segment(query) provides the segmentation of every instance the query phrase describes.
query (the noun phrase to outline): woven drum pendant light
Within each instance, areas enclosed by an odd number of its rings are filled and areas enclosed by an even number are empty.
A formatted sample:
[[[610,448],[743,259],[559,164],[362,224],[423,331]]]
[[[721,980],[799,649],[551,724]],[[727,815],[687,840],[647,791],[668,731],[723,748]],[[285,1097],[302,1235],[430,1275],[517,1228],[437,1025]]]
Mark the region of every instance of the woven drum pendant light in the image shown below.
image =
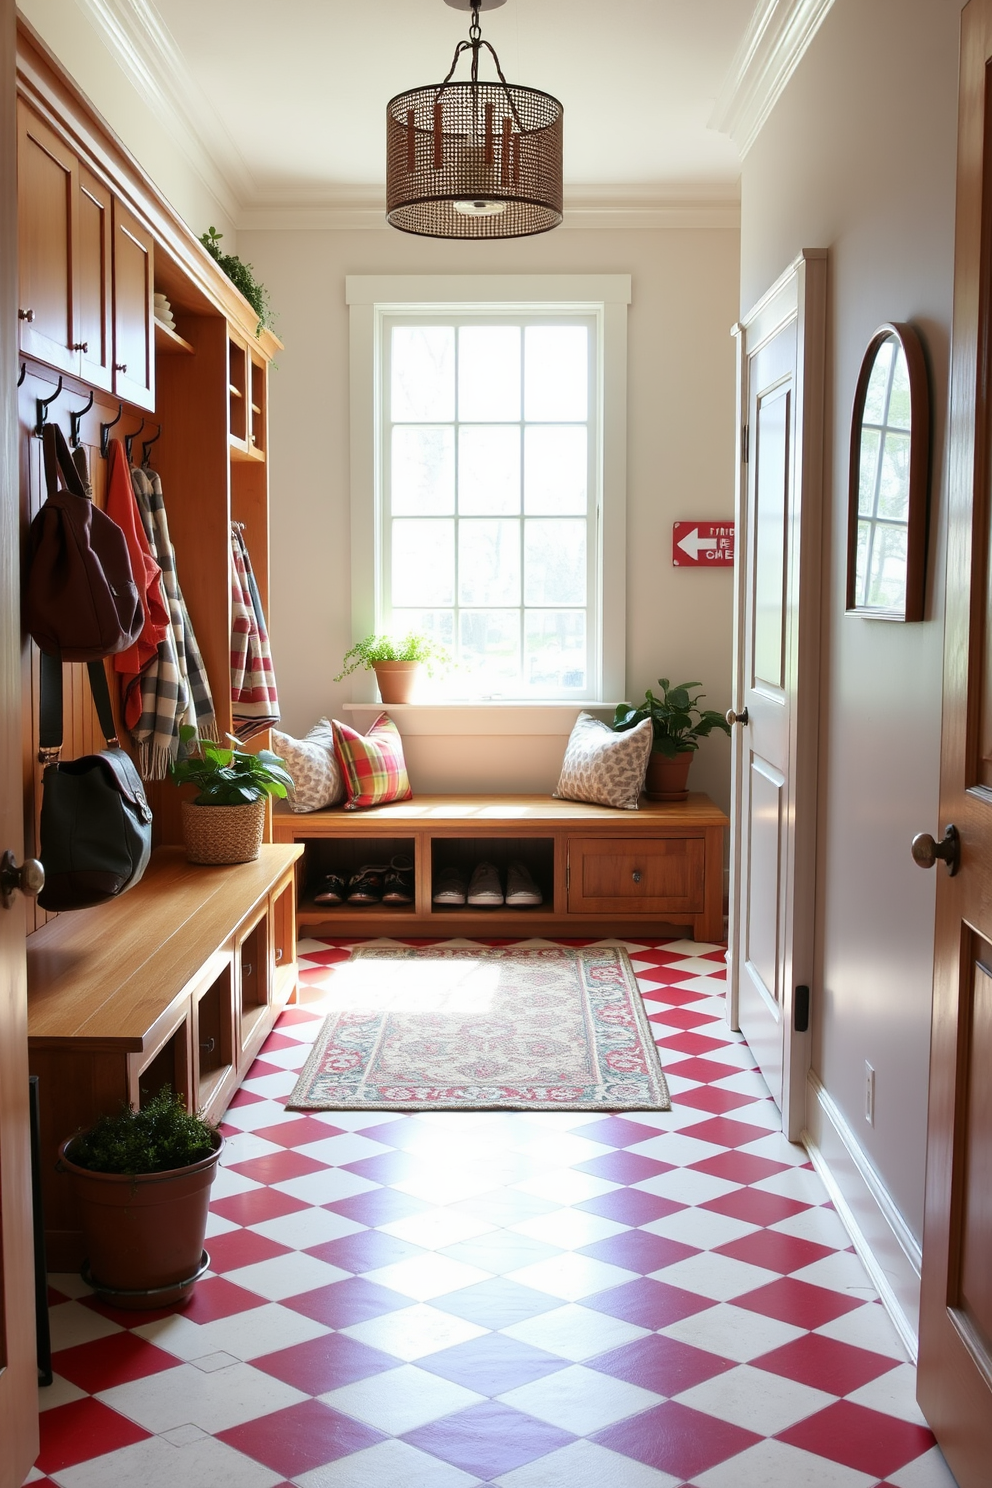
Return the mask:
[[[504,0],[447,0],[448,5],[472,11],[469,39],[457,45],[450,70],[441,83],[411,89],[392,98],[387,106],[387,221],[396,228],[417,235],[491,240],[537,234],[558,226],[562,220],[562,104],[548,93],[506,82],[495,50],[482,37],[478,11],[502,4]],[[490,52],[499,81],[478,80],[480,51]],[[461,54],[472,52],[470,81],[452,81]]]

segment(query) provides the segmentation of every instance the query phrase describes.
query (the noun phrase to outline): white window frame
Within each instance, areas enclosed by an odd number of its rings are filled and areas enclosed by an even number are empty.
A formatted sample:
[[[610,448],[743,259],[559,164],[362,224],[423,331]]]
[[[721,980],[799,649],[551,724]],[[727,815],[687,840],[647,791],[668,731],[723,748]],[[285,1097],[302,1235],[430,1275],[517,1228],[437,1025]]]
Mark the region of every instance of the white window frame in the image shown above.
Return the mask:
[[[350,310],[352,626],[356,639],[373,631],[382,612],[383,338],[386,323],[440,314],[556,314],[590,317],[596,319],[598,407],[590,409],[590,426],[595,419],[600,452],[601,486],[598,494],[597,615],[590,604],[590,620],[600,633],[590,695],[575,699],[571,706],[593,706],[622,698],[625,686],[626,370],[627,307],[631,297],[630,275],[380,275],[346,277],[346,301]],[[438,698],[438,705],[457,707],[492,706],[535,708],[570,704],[565,699],[510,699],[490,706],[475,699]],[[373,701],[375,684],[369,673],[356,673],[356,702]]]

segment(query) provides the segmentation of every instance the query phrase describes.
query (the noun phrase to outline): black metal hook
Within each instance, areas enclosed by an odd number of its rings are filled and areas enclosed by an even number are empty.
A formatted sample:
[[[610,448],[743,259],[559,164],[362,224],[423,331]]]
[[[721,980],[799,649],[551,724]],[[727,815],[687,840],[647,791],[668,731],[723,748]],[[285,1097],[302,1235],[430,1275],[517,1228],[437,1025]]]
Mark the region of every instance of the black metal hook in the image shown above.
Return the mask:
[[[120,422],[123,416],[123,403],[119,403],[119,412],[115,419],[106,423],[101,422],[100,427],[100,449],[101,455],[105,460],[108,456],[109,450],[109,442],[110,430]]]
[[[60,375],[55,392],[48,398],[36,398],[37,419],[34,432],[37,437],[42,438],[47,419],[47,407],[58,398],[63,391],[63,379]]]
[[[150,439],[142,442],[142,465],[147,466],[149,461],[151,446],[161,437],[162,431],[162,427],[160,424],[156,426],[157,430],[156,435]]]
[[[142,432],[145,425],[145,420],[142,416],[141,422],[138,429],[124,436],[124,442],[128,464],[132,464],[132,448],[133,440]]]
[[[24,383],[27,369],[26,366],[26,362],[22,362],[18,379],[16,385],[19,388]]]
[[[92,409],[95,393],[91,390],[89,400],[83,408],[70,412],[70,424],[71,428],[70,441],[71,448],[78,448],[81,442],[80,433],[82,417]]]

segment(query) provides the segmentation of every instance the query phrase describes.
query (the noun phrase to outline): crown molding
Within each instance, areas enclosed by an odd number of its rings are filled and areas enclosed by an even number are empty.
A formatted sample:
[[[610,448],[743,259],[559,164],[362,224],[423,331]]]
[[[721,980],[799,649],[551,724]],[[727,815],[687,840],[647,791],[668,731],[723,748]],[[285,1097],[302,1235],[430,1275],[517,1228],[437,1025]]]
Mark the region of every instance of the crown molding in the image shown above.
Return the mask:
[[[240,215],[241,203],[255,196],[255,183],[240,152],[193,77],[183,55],[151,0],[76,0],[122,71],[174,140],[193,169],[235,223]]]
[[[731,137],[739,147],[742,158],[746,156],[833,4],[835,0],[759,0],[715,104],[709,123],[710,127]]]
[[[736,186],[708,193],[684,189],[673,193],[599,190],[587,187],[566,194],[563,230],[739,230],[740,220],[739,197]],[[386,230],[384,194],[380,188],[334,192],[323,190],[304,192],[289,190],[264,194],[238,214],[238,230]]]

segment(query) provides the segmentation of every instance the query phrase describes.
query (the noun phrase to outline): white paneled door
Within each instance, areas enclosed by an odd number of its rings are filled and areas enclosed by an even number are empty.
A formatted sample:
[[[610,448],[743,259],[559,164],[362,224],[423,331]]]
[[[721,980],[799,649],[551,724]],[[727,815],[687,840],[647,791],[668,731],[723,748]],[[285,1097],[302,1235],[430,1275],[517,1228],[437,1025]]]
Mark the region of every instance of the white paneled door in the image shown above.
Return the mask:
[[[740,445],[738,490],[734,708],[727,717],[734,725],[729,978],[731,1023],[745,1034],[783,1116],[783,1129],[795,1140],[804,1125],[811,978],[820,576],[822,425],[826,255],[806,250],[738,326]]]

